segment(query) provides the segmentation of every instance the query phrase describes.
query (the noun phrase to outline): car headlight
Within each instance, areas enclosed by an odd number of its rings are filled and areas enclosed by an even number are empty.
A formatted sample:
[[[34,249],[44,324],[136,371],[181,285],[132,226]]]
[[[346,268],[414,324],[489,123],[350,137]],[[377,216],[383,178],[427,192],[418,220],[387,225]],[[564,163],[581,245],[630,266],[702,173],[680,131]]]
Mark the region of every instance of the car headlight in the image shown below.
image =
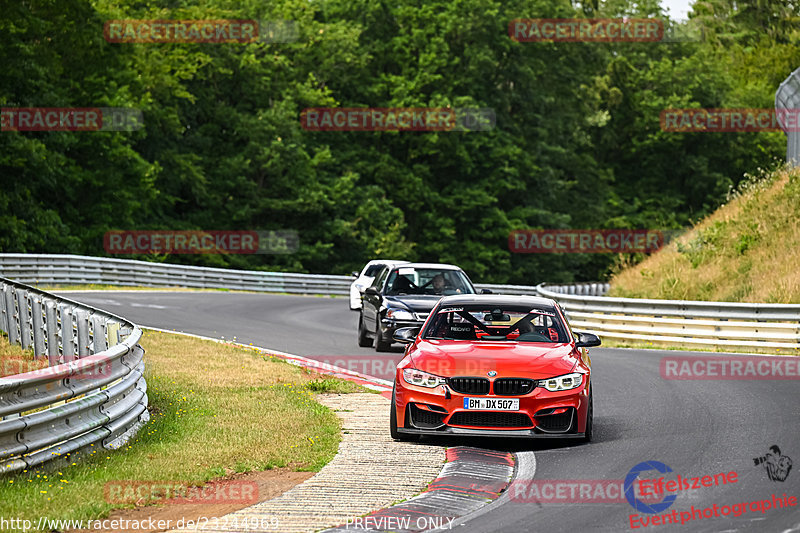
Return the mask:
[[[408,384],[424,387],[433,388],[446,382],[445,378],[439,376],[415,369],[407,368],[403,370],[403,378]]]
[[[580,373],[573,373],[538,381],[539,385],[543,387],[547,390],[553,392],[573,389],[579,387],[582,383],[582,379],[583,375]]]
[[[410,312],[402,309],[388,308],[386,314],[386,318],[392,318],[398,320],[415,320],[414,315]]]

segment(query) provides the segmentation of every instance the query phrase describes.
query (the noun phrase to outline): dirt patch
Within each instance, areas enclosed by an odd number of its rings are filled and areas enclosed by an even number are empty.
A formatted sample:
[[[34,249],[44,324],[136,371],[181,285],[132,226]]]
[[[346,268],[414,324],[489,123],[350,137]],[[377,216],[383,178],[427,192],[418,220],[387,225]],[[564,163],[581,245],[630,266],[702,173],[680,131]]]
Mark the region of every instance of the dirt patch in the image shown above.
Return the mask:
[[[196,525],[211,524],[224,515],[276,497],[313,476],[315,472],[302,472],[294,471],[294,467],[287,467],[230,476],[222,480],[207,483],[202,489],[213,491],[215,486],[228,484],[232,481],[254,483],[258,488],[252,501],[244,503],[175,503],[168,501],[162,504],[115,510],[103,522],[105,531],[135,531],[141,533],[165,531],[179,527],[194,529]],[[97,529],[71,529],[69,533],[96,533]]]

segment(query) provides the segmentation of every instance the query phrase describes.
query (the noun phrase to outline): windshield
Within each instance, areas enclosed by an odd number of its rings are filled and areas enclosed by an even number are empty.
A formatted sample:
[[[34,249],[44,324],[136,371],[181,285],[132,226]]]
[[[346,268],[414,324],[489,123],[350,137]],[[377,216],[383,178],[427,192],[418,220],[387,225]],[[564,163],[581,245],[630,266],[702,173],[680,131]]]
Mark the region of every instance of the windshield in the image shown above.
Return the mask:
[[[390,273],[386,286],[385,295],[439,295],[474,294],[475,292],[471,284],[463,273],[458,270],[453,270],[429,268],[399,267]]]
[[[459,306],[441,306],[426,328],[422,338],[429,339],[484,341],[504,341],[560,343],[568,342],[568,336],[563,324],[553,308],[532,308],[528,306],[497,306],[487,307],[484,303]]]

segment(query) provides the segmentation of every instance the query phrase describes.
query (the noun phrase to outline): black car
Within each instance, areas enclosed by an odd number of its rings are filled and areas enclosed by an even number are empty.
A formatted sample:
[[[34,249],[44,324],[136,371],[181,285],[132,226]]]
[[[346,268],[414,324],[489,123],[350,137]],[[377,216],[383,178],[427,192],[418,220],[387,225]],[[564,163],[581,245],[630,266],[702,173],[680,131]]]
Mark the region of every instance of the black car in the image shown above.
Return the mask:
[[[462,294],[475,294],[476,290],[467,275],[457,266],[445,264],[425,263],[408,263],[384,268],[374,279],[371,285],[364,290],[358,328],[358,345],[364,347],[375,345],[377,351],[387,351],[393,341],[392,337],[395,330],[404,327],[421,327],[431,310],[442,296]]]

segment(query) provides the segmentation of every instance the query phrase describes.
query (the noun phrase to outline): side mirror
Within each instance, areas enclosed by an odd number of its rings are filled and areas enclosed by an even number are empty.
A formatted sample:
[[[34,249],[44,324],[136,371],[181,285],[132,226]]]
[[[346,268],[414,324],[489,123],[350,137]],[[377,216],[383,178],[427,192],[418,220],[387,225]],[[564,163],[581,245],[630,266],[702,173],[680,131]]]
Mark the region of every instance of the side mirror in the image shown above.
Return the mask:
[[[379,295],[378,289],[373,286],[368,286],[364,291],[365,294],[370,295],[376,296]]]
[[[601,339],[596,335],[591,333],[583,332],[574,332],[576,337],[576,347],[590,347],[597,346],[601,345]]]
[[[352,277],[357,278],[359,277],[360,273],[357,271],[352,271],[351,274]]]
[[[420,328],[416,327],[406,327],[395,330],[392,337],[395,342],[407,344],[413,343],[415,338],[419,334]]]
[[[492,290],[484,288],[485,289],[481,289],[480,294],[493,294]]]

